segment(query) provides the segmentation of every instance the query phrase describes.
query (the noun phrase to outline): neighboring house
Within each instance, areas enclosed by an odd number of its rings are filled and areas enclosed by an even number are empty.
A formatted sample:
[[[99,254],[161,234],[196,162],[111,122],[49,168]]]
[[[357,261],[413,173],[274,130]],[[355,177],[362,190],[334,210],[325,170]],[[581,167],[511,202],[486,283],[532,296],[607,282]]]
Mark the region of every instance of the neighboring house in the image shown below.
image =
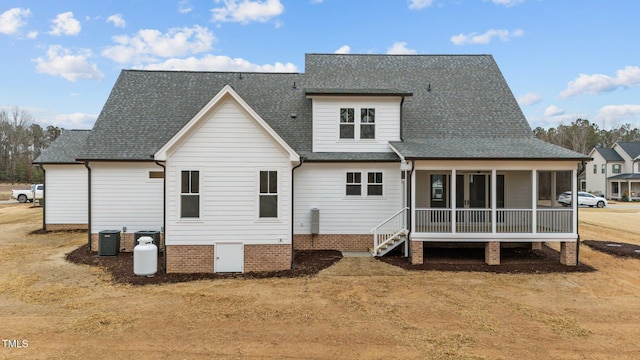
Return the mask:
[[[62,230],[87,229],[88,219],[88,187],[87,170],[84,165],[76,161],[77,156],[84,148],[89,131],[85,130],[63,130],[62,134],[32,163],[40,166],[44,173],[45,195],[43,218],[43,230]]]
[[[603,148],[597,147],[592,150],[588,156],[594,159],[589,163],[586,173],[587,190],[599,194],[609,199],[621,199],[625,197],[630,200],[640,200],[640,142],[617,142],[610,148]]]
[[[577,191],[577,164],[586,162],[589,157],[535,139],[529,126],[493,58],[488,55],[361,55],[307,54],[304,73],[252,73],[126,70],[121,73],[77,161],[85,163],[89,173],[89,236],[92,249],[97,249],[100,231],[125,229],[123,247],[130,251],[133,245],[132,233],[141,230],[163,231],[167,272],[229,272],[283,270],[292,267],[294,249],[335,249],[345,251],[370,251],[379,257],[399,245],[414,264],[421,263],[430,245],[474,242],[486,248],[486,262],[499,265],[501,244],[560,242],[562,263],[577,265],[577,208],[563,208],[555,199],[565,190]]]

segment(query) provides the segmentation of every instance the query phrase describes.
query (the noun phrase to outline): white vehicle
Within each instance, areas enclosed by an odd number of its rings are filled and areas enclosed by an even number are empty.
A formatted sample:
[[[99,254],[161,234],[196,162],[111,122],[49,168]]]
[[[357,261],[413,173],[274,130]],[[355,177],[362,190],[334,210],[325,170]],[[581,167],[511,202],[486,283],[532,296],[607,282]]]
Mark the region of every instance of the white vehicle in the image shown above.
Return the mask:
[[[15,199],[21,203],[26,203],[27,201],[32,202],[36,199],[40,199],[43,198],[44,192],[44,184],[32,184],[31,189],[25,190],[12,190],[11,199]]]
[[[585,205],[591,207],[596,206],[600,208],[607,206],[607,201],[605,198],[601,197],[585,192],[578,192],[578,205]],[[572,199],[572,191],[566,191],[561,194],[558,198],[558,202],[567,207],[571,205]]]

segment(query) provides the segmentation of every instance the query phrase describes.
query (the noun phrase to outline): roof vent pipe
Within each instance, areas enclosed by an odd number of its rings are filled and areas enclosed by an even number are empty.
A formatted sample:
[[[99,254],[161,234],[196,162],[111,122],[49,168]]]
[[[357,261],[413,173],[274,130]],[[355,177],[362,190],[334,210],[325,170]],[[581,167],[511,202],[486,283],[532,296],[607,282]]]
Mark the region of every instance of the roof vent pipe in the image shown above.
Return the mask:
[[[430,92],[431,90],[431,85],[429,82],[428,85],[427,91]]]
[[[294,80],[293,84],[292,89],[297,89],[296,83]]]
[[[243,77],[242,73],[239,73],[239,79],[242,80],[243,78]]]

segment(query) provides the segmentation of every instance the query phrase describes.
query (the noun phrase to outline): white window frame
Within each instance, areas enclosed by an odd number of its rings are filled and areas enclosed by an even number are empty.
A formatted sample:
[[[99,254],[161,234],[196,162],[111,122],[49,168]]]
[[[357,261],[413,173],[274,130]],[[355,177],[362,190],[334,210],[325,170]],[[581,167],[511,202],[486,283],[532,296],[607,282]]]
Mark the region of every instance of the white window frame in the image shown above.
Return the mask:
[[[202,188],[202,184],[201,179],[203,178],[201,169],[180,169],[178,172],[179,196],[178,207],[178,218],[181,220],[200,220],[202,212]],[[182,206],[183,196],[197,196],[193,194],[197,194],[198,200],[198,215],[195,217],[183,217]],[[189,192],[183,192],[182,176],[183,172],[189,172]],[[191,188],[192,184],[192,173],[197,171],[198,175],[198,192],[193,193]]]
[[[597,174],[597,164],[594,164],[593,167],[593,174]]]
[[[375,108],[369,107],[363,107],[359,109],[361,114],[360,119],[359,138],[363,140],[376,140],[376,131]],[[362,132],[363,126],[372,127],[373,129],[373,138],[362,138]],[[366,118],[372,119],[372,121],[364,122]]]
[[[357,141],[372,142],[376,141],[378,133],[376,129],[377,125],[376,118],[376,106],[361,105],[363,106],[339,107],[338,112],[338,130],[337,135],[338,141],[350,142]],[[342,126],[348,126],[353,126],[353,138],[341,138],[341,130]],[[362,138],[362,126],[368,126],[373,127],[374,138]],[[342,114],[342,110],[353,110],[353,122],[343,122]],[[363,122],[363,116],[364,118],[363,110],[369,112],[373,112],[373,122]]]
[[[281,172],[279,169],[269,168],[263,169],[258,169],[257,174],[257,190],[256,213],[256,218],[260,221],[276,221],[280,220],[281,212],[281,198],[280,194],[281,184]],[[276,217],[261,217],[260,211],[261,199],[264,196],[276,196]],[[270,177],[269,173],[276,172],[276,186],[275,193],[270,192],[270,184],[267,184],[267,192],[265,193],[262,192],[262,185],[261,181],[263,172],[267,172],[267,176],[268,182]]]
[[[341,107],[339,110],[339,125],[338,138],[341,140],[357,140],[356,126],[355,113],[355,108],[351,107]],[[343,126],[350,126],[352,130],[353,136],[352,138],[347,137],[343,138],[342,135],[342,130]],[[350,110],[351,114],[351,119],[346,119],[347,121],[342,121],[344,120],[342,114],[344,109],[348,115]],[[348,121],[351,120],[351,122]]]
[[[382,197],[384,194],[384,179],[383,172],[381,171],[368,171],[367,174],[367,196],[370,197]],[[369,191],[369,187],[372,186],[379,186],[380,188],[380,194],[370,194]],[[373,182],[371,182],[370,176],[373,175]],[[380,182],[377,182],[378,178],[377,177],[379,174],[379,178]]]
[[[348,171],[346,172],[345,181],[345,196],[348,198],[360,198],[363,196],[362,187],[362,172],[360,171]],[[349,186],[358,186],[360,190],[360,193],[356,195],[357,194],[349,194],[348,192]],[[349,183],[349,174],[353,174],[353,181]],[[356,183],[356,174],[360,177],[360,181]]]

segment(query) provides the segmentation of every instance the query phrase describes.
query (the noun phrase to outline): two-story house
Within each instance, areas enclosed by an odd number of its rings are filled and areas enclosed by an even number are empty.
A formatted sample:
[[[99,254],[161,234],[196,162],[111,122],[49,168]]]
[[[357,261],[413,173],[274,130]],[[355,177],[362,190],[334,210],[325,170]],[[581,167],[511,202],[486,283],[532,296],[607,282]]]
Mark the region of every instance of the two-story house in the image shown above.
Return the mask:
[[[518,244],[537,247],[543,242],[560,242],[562,263],[576,265],[578,240],[577,208],[563,208],[555,199],[565,189],[577,190],[577,171],[589,157],[535,139],[529,126],[493,58],[487,55],[362,55],[307,54],[304,74],[123,70],[76,160],[84,164],[88,172],[89,245],[97,250],[101,231],[123,229],[123,248],[131,250],[135,231],[152,230],[163,232],[167,272],[230,272],[290,269],[295,249],[335,249],[345,251],[368,251],[378,257],[399,246],[413,263],[422,263],[430,246],[473,243],[485,247],[487,263],[500,264],[500,246]]]
[[[600,194],[609,199],[617,199],[640,200],[640,142],[617,142],[610,148],[605,148],[597,147],[591,150],[589,155],[593,160],[589,162],[586,174],[586,186],[588,191]]]

